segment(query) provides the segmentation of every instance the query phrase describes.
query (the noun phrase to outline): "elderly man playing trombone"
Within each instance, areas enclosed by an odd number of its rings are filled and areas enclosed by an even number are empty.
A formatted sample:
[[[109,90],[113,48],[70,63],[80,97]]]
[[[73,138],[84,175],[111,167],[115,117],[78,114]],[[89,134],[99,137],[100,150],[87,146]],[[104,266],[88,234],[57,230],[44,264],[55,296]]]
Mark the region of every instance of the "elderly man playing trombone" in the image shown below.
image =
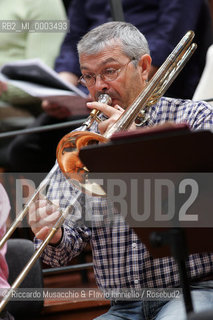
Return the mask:
[[[177,268],[173,258],[169,257],[154,259],[145,246],[138,238],[131,228],[119,220],[111,224],[92,224],[87,226],[82,223],[78,224],[74,220],[67,218],[64,224],[56,233],[42,255],[44,262],[53,266],[61,266],[67,264],[70,259],[80,253],[88,242],[90,242],[93,254],[94,270],[98,286],[101,290],[116,289],[125,289],[140,290],[144,288],[176,288],[180,285]],[[103,113],[103,121],[98,124],[94,122],[89,130],[103,134],[111,127],[126,108],[130,106],[138,95],[146,88],[151,59],[146,39],[133,25],[121,22],[109,22],[90,31],[82,38],[78,45],[78,51],[82,75],[79,81],[86,85],[94,102],[88,103],[88,108],[95,108]],[[144,118],[141,126],[145,127],[163,124],[168,121],[178,123],[185,122],[193,129],[213,129],[213,115],[212,108],[204,102],[200,102],[162,97],[153,105],[145,110]],[[150,319],[180,320],[187,319],[182,299],[172,299],[168,301],[149,301],[141,300],[121,301],[112,301],[109,311],[96,319],[108,319],[112,320],[123,319],[139,320]],[[71,203],[77,217],[78,211],[84,209],[97,216],[106,216],[108,203],[106,199],[98,197],[91,197],[88,205],[83,208],[84,204],[79,199],[77,207],[73,200],[76,196],[76,187],[67,182],[59,167],[51,180],[48,195],[49,200],[59,199],[60,207],[65,210]],[[51,227],[59,217],[59,211],[45,200],[41,200],[30,211],[30,217],[29,221],[36,238],[37,245],[45,238]],[[190,281],[195,281],[199,287],[199,282],[213,273],[213,254],[193,254],[188,257],[187,266],[190,273]],[[192,294],[195,311],[205,310],[213,307],[213,290],[208,288],[210,281],[206,281],[202,289],[194,290]],[[111,106],[98,101],[98,96],[103,93],[108,94],[111,98]],[[135,124],[132,124],[130,129],[135,129]]]

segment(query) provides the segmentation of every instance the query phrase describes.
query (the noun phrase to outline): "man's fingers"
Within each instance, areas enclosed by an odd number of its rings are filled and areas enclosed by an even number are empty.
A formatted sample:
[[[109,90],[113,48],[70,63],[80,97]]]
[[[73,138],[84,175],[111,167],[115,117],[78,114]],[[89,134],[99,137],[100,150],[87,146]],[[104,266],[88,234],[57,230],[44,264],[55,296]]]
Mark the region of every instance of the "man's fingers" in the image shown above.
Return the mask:
[[[65,107],[67,106],[62,106],[57,103],[50,102],[46,100],[45,99],[42,103],[42,107],[45,112],[49,115],[56,118],[61,119],[71,116],[69,115],[71,114],[69,108]]]
[[[46,239],[50,231],[50,228],[45,226],[45,227],[38,231],[35,235],[37,239],[44,240]],[[50,245],[51,243],[53,244],[59,242],[62,236],[62,231],[60,227],[56,232],[53,238],[50,241]]]
[[[32,219],[35,215],[36,214],[38,209],[45,208],[43,209],[47,208],[47,213],[50,214],[52,209],[52,212],[56,210],[56,208],[53,204],[51,205],[47,200],[43,199],[41,200],[34,201],[30,206],[29,209],[29,219]]]
[[[49,226],[53,226],[59,218],[61,214],[60,211],[58,211],[52,212],[50,209],[46,208],[40,208],[37,210],[31,216],[29,222],[31,226],[31,227],[38,228],[42,226],[48,225]]]
[[[36,233],[35,234],[36,238],[41,240],[45,240],[45,239],[47,236],[50,230],[50,228],[46,226],[45,227],[41,229],[41,230]]]
[[[99,130],[101,134],[104,134],[106,130],[110,128],[118,119],[121,115],[123,113],[124,109],[117,105],[116,104],[113,108],[109,106],[106,107],[110,107],[107,109],[108,117],[110,117],[106,120],[100,122],[98,126]],[[107,115],[105,111],[104,112]],[[105,108],[103,109],[105,110]]]
[[[29,209],[29,216],[28,218],[29,224],[33,232],[38,239],[44,240],[47,236],[50,230],[56,223],[61,216],[61,212],[58,207],[57,203],[54,204],[49,201],[45,199],[39,199],[32,204]],[[61,227],[55,234],[51,241],[51,243],[56,243],[60,240],[62,235],[62,232]]]
[[[107,129],[113,124],[111,120],[112,119],[108,119],[104,121],[101,121],[98,125],[98,129],[99,127],[100,134],[104,134]]]
[[[49,105],[49,101],[47,100],[43,100],[41,104],[43,108],[47,107]]]
[[[87,102],[87,107],[91,109],[95,109],[99,110],[105,114],[106,116],[110,117],[115,113],[119,111],[117,110],[113,107],[109,106],[106,104],[98,102]]]
[[[118,105],[116,105],[113,107],[117,110],[118,110],[123,113],[124,111],[124,109]]]
[[[51,227],[54,225],[59,218],[61,214],[61,213],[56,205],[50,203],[49,201],[45,200],[38,200],[30,206],[29,212],[29,216],[28,221],[30,226],[32,230],[35,234],[39,232],[44,226]]]
[[[2,81],[0,81],[0,94],[1,94],[6,91],[7,91],[7,87],[8,89],[7,84],[8,83],[6,83]]]
[[[35,221],[31,221],[30,225],[32,230],[34,234],[37,234],[41,230],[46,227],[48,228],[52,228],[58,220],[60,216],[60,213],[58,212],[56,212],[48,216],[43,219],[40,219]]]

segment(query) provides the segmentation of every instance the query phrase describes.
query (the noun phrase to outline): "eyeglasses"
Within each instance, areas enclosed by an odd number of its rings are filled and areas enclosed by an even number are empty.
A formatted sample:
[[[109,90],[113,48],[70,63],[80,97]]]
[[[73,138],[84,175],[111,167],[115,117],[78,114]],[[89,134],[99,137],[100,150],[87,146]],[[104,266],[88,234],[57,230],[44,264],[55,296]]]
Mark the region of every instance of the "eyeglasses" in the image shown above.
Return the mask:
[[[103,70],[102,71],[101,73],[97,74],[97,75],[93,73],[89,73],[82,75],[79,79],[79,83],[87,87],[91,87],[95,85],[97,76],[100,75],[100,78],[104,81],[109,82],[115,80],[119,75],[123,68],[127,67],[127,65],[135,59],[132,59],[129,61],[124,65],[117,69],[115,68],[107,68]]]

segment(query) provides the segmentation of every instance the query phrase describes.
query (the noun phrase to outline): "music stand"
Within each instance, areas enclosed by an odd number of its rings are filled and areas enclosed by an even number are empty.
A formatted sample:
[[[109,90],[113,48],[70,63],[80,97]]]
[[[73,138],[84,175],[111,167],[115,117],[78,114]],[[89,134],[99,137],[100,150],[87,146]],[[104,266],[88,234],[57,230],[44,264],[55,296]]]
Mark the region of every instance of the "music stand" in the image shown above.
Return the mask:
[[[81,149],[79,154],[82,161],[91,172],[99,172],[103,173],[108,172],[171,172],[211,172],[213,168],[213,148],[211,148],[213,140],[213,134],[209,131],[190,131],[186,125],[174,125],[170,127],[161,128],[153,127],[148,130],[144,129],[132,132],[119,133],[113,136],[108,143],[99,145],[90,145]]]
[[[174,125],[156,127],[149,129],[143,129],[132,132],[124,132],[114,135],[107,144],[92,145],[82,148],[79,153],[80,159],[89,170],[91,172],[107,173],[130,172],[134,173],[143,172],[211,172],[213,168],[213,150],[211,147],[213,140],[213,134],[209,131],[190,131],[188,127],[184,124]],[[188,313],[193,311],[189,282],[187,275],[185,261],[189,253],[200,252],[200,243],[201,241],[203,248],[212,250],[213,246],[210,241],[206,241],[206,237],[199,238],[198,233],[198,228],[193,234],[199,241],[199,245],[196,246],[197,241],[193,241],[190,234],[190,230],[187,230],[187,238],[191,239],[189,248],[187,248],[185,236],[185,232],[179,228],[173,228],[161,231],[152,228],[146,229],[134,228],[139,237],[148,248],[154,257],[170,255],[168,251],[158,251],[152,245],[160,247],[164,245],[170,246],[171,253],[177,263],[179,272],[181,288],[182,286],[186,312]],[[211,229],[205,229],[205,235],[211,235]],[[199,144],[199,153],[197,147]],[[203,236],[203,230],[200,230]]]

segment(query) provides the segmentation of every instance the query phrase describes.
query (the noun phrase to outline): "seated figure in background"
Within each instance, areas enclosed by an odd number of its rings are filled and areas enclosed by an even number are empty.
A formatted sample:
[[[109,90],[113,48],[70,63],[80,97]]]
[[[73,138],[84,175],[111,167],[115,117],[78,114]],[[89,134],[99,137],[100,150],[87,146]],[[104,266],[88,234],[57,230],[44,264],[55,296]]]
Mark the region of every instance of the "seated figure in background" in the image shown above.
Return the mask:
[[[65,36],[64,32],[30,32],[23,30],[20,32],[16,32],[12,30],[9,32],[3,32],[3,29],[0,33],[0,67],[7,63],[17,60],[39,58],[50,67],[54,67],[55,58],[59,55],[60,46]],[[15,6],[12,2],[5,0],[1,0],[0,4],[1,20],[6,21],[22,21],[23,23],[28,20],[66,20],[66,14],[62,0],[40,0],[36,1],[30,0],[16,0]],[[40,100],[33,97],[19,89],[9,84],[0,83],[0,101],[1,105],[8,104],[19,109],[23,109],[35,116],[36,116],[42,112]]]

